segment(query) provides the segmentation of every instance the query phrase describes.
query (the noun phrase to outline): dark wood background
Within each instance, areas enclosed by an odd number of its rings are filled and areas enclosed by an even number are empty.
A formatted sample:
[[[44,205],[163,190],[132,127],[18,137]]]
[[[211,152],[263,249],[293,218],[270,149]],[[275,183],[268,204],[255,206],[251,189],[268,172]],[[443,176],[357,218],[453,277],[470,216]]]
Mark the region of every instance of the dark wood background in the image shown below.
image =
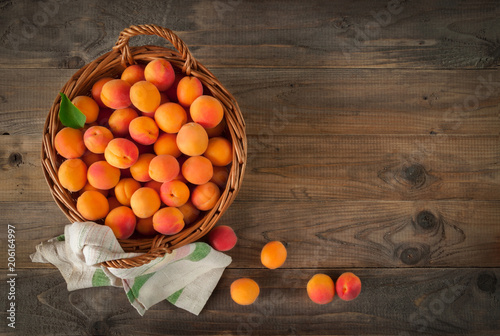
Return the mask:
[[[0,0],[0,271],[1,333],[24,335],[320,335],[428,335],[498,335],[500,331],[500,21],[500,3],[496,0],[457,0],[263,1],[238,0],[196,1],[136,1]],[[119,288],[99,288],[68,292],[61,274],[51,265],[30,263],[29,255],[38,243],[61,234],[67,221],[53,201],[42,175],[40,160],[42,126],[49,109],[61,87],[77,69],[111,49],[123,27],[153,22],[172,29],[187,43],[197,60],[209,68],[237,98],[247,123],[249,159],[243,186],[237,199],[219,223],[233,226],[240,240],[230,254],[233,261],[198,318],[163,301],[140,318]],[[330,305],[318,306],[307,298],[305,286],[310,276],[321,271],[334,277],[351,270],[363,280],[362,294],[350,303],[337,298]],[[16,331],[6,327],[7,291],[7,224],[16,226],[17,310]],[[237,306],[229,297],[229,284],[238,277],[252,277],[261,285],[261,296],[252,306]],[[290,256],[282,269],[264,270],[259,260],[260,248],[271,239],[285,242]],[[132,44],[165,44],[156,37],[137,37]]]

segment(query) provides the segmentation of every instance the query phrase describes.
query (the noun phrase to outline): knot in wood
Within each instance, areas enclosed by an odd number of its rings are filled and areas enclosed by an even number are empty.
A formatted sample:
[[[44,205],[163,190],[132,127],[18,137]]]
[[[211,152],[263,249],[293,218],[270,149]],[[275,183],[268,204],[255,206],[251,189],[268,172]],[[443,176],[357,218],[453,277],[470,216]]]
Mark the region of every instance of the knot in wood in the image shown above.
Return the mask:
[[[18,167],[23,163],[23,158],[21,153],[15,152],[13,153],[11,153],[8,159],[9,166]]]
[[[417,216],[416,221],[419,226],[424,229],[428,230],[436,227],[438,223],[436,216],[432,213],[428,211],[421,211]]]
[[[425,184],[426,178],[426,173],[425,169],[422,165],[418,164],[413,164],[409,166],[404,166],[402,169],[401,174],[404,180],[406,180],[411,186],[416,188],[420,187]]]
[[[422,256],[421,252],[418,248],[412,247],[411,247],[402,251],[400,258],[402,262],[408,265],[414,265],[418,263],[421,260]]]
[[[480,274],[479,275],[477,281],[477,285],[480,290],[486,292],[491,293],[493,294],[496,290],[497,282],[498,282],[497,278],[494,273],[490,272],[484,272]]]

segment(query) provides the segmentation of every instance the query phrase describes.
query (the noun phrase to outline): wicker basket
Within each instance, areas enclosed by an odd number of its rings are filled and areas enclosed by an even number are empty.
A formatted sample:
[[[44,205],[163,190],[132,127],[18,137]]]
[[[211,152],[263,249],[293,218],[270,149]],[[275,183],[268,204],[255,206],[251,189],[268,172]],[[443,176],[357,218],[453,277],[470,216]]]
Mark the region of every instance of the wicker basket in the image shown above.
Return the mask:
[[[140,266],[181,246],[196,241],[208,233],[235,198],[240,186],[246,164],[247,146],[244,120],[236,100],[222,85],[212,73],[196,61],[182,40],[170,30],[156,25],[138,25],[129,27],[121,32],[113,50],[96,59],[76,72],[61,90],[70,100],[79,95],[88,95],[94,82],[103,77],[117,77],[128,64],[145,63],[158,58],[163,58],[169,61],[176,70],[198,78],[214,97],[218,98],[223,105],[226,122],[226,136],[230,137],[233,145],[233,158],[227,184],[216,206],[196,222],[177,234],[172,236],[158,235],[152,238],[143,238],[120,240],[121,246],[128,252],[145,252],[138,257],[109,261],[103,264],[108,267],[119,268],[127,268]],[[58,179],[58,168],[63,160],[56,152],[54,146],[55,135],[62,127],[58,117],[61,96],[57,95],[45,123],[44,128],[41,159],[45,177],[56,203],[71,222],[85,221],[77,211],[75,196],[62,187]],[[138,35],[156,35],[169,41],[176,49],[154,46],[128,47],[129,38]]]

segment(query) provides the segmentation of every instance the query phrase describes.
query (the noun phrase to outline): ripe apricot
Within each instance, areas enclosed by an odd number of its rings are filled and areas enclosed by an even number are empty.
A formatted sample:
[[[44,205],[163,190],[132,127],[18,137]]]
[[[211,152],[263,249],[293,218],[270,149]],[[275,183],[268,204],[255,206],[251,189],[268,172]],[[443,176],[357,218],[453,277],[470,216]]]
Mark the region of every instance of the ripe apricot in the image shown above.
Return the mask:
[[[180,169],[179,164],[176,158],[172,156],[167,154],[155,156],[150,162],[149,167],[149,174],[152,179],[159,182],[166,182],[171,181],[175,179],[179,173]]]
[[[148,187],[154,189],[158,194],[159,196],[161,193],[161,187],[163,184],[162,182],[158,182],[153,180],[150,180],[144,184],[144,187]]]
[[[266,244],[263,248],[261,252],[261,261],[264,266],[270,269],[275,269],[283,265],[287,257],[287,251],[284,245],[279,241],[271,241]]]
[[[114,234],[117,239],[126,239],[130,237],[134,232],[136,224],[136,217],[133,212],[129,207],[125,206],[120,206],[115,208],[109,212],[105,219],[105,225],[111,228]]]
[[[203,156],[194,156],[189,158],[182,164],[182,174],[185,179],[189,182],[193,184],[199,185],[204,184],[210,181],[213,176],[213,168],[212,164],[209,159]]]
[[[61,165],[58,170],[58,177],[60,182],[62,186],[71,192],[76,192],[80,190],[84,187],[87,182],[87,167],[84,162],[80,159],[69,159],[64,161]]]
[[[215,250],[220,251],[228,251],[232,249],[236,245],[237,241],[237,237],[234,231],[231,227],[224,225],[220,225],[213,228],[209,233],[207,238],[209,243]]]
[[[110,77],[104,77],[106,78],[102,78],[95,82],[91,90],[91,93],[93,98],[100,107],[106,107],[106,105],[102,102],[101,97],[100,97],[103,85],[108,82],[114,79]]]
[[[94,153],[99,154],[104,153],[105,149],[110,141],[114,138],[112,132],[108,128],[101,126],[91,126],[85,131],[83,139],[84,139],[84,143],[88,150]]]
[[[221,136],[223,133],[227,125],[225,119],[221,119],[223,120],[216,126],[212,128],[207,128],[206,131],[209,137],[209,138]]]
[[[109,211],[122,205],[117,199],[115,196],[109,196],[108,198],[107,196],[109,207]]]
[[[218,201],[220,196],[220,192],[219,188],[215,184],[211,182],[206,183],[195,187],[192,192],[191,200],[194,206],[199,210],[204,211],[212,209]]]
[[[182,212],[178,209],[174,207],[165,207],[160,209],[154,214],[153,219],[153,225],[155,230],[160,233],[166,235],[171,235],[175,234],[179,232],[183,229],[185,224],[183,220],[183,216]]]
[[[139,156],[139,151],[136,145],[132,141],[122,138],[115,138],[109,142],[105,150],[104,155],[107,162],[113,166],[117,168],[123,169],[130,168],[137,160]]]
[[[159,128],[163,131],[167,133],[177,133],[180,129],[187,121],[187,116],[186,112],[182,106],[175,103],[170,102],[159,106],[155,113],[154,118]]]
[[[307,282],[307,292],[310,299],[314,302],[318,304],[326,304],[332,301],[334,297],[335,293],[335,289],[333,280],[327,275],[323,274],[316,274]]]
[[[83,194],[86,191],[97,191],[104,195],[106,197],[108,197],[109,193],[109,190],[106,190],[98,189],[94,187],[89,183],[87,182],[83,188],[79,190],[79,195]],[[86,176],[85,177],[86,179]]]
[[[154,189],[146,187],[142,187],[134,192],[132,196],[130,201],[132,210],[137,217],[142,218],[147,218],[153,216],[157,212],[161,205],[161,201],[159,195]]]
[[[206,95],[202,95],[195,99],[192,103],[190,107],[190,114],[193,121],[201,125],[205,128],[212,128],[218,125],[222,121],[224,114],[223,108],[221,103],[215,98],[211,96]]]
[[[208,136],[204,128],[200,124],[194,123],[187,123],[182,126],[177,135],[176,143],[179,149],[183,154],[190,156],[195,156],[202,155],[208,147]]]
[[[102,161],[105,160],[104,155],[102,154],[98,154],[90,152],[92,151],[86,150],[84,154],[81,157],[81,158],[87,166],[88,167],[93,163],[98,161]]]
[[[89,124],[94,122],[97,120],[99,113],[99,107],[96,101],[93,99],[87,96],[76,96],[72,101],[73,105],[79,109],[86,117],[86,119],[85,123]]]
[[[226,139],[222,137],[216,137],[208,139],[209,141],[207,149],[203,155],[209,159],[214,166],[225,166],[232,162],[233,152],[231,143]]]
[[[140,144],[146,145],[150,145],[155,143],[159,135],[159,131],[158,127],[153,119],[145,116],[141,116],[132,120],[129,125],[129,133],[133,140]]]
[[[149,166],[151,161],[155,156],[154,154],[150,153],[143,153],[145,154],[141,154],[135,164],[130,167],[130,172],[133,178],[134,179],[140,182],[147,182],[151,180],[151,177],[149,173]]]
[[[110,108],[115,109],[120,109],[129,107],[131,103],[130,96],[130,91],[131,85],[127,82],[123,80],[119,79],[113,79],[113,80],[106,82],[102,87],[101,93],[100,97],[104,105]]]
[[[126,108],[124,109],[118,109],[114,111],[111,115],[108,120],[109,127],[113,134],[117,137],[126,137],[129,133],[129,128],[130,122],[134,119],[138,117],[138,113],[134,109],[130,108]]]
[[[236,280],[231,284],[230,289],[230,294],[233,301],[240,305],[249,305],[255,302],[255,301],[259,295],[260,291],[259,285],[252,279],[246,278],[241,278]]]
[[[177,158],[182,154],[178,148],[176,141],[177,135],[175,134],[163,133],[159,135],[157,140],[154,144],[154,151],[157,155],[168,154],[173,156]]]
[[[142,112],[147,113],[154,113],[160,104],[161,98],[160,93],[157,87],[151,83],[147,81],[141,81],[134,83],[130,90],[130,96],[132,104],[138,109]]]
[[[121,79],[127,82],[132,86],[136,83],[140,81],[144,81],[145,80],[144,73],[144,65],[135,64],[129,66],[125,68],[121,75]]]
[[[88,168],[87,175],[88,182],[94,187],[98,189],[107,190],[112,188],[116,186],[120,179],[121,174],[120,169],[112,166],[106,161],[99,161],[94,163]]]
[[[203,86],[201,82],[198,78],[191,76],[187,76],[183,78],[178,82],[177,91],[177,96],[179,104],[186,107],[190,106],[194,100],[203,94]]]
[[[122,178],[114,188],[114,194],[117,199],[121,204],[126,206],[130,206],[130,201],[131,197],[135,191],[141,188],[141,184],[133,178]]]
[[[160,197],[163,202],[168,206],[173,207],[178,207],[184,205],[189,199],[190,193],[189,189],[187,185],[181,181],[177,180],[173,180],[168,182],[163,183],[160,190]]]
[[[224,189],[226,185],[229,176],[229,172],[227,168],[228,167],[224,167],[214,166],[213,169],[213,176],[210,180],[210,182],[212,182],[216,184],[220,189]]]
[[[144,73],[145,75],[145,79],[153,84],[157,87],[159,91],[164,91],[168,89],[173,83],[175,79],[175,73],[171,63],[164,59],[157,59],[150,62],[146,65]]]
[[[72,159],[81,157],[85,153],[86,149],[83,139],[83,132],[77,129],[74,129],[69,127],[65,127],[58,132],[54,140],[54,144],[55,148],[59,154],[63,157],[67,159]]]
[[[360,279],[356,275],[351,272],[346,272],[341,274],[337,280],[336,285],[336,290],[340,299],[348,301],[355,299],[359,295],[361,291],[361,283]]]
[[[200,210],[199,210],[193,205],[191,201],[189,201],[184,204],[183,205],[178,207],[178,208],[182,213],[184,217],[184,221],[186,225],[188,225],[194,223],[198,217],[200,213]]]
[[[100,193],[96,191],[87,191],[78,197],[77,202],[77,209],[80,214],[86,219],[91,221],[98,220],[104,218],[108,214],[109,210],[109,204],[107,198]]]
[[[150,236],[158,234],[158,232],[154,229],[153,222],[153,216],[146,218],[138,218],[136,225],[136,231],[141,234],[146,236]]]

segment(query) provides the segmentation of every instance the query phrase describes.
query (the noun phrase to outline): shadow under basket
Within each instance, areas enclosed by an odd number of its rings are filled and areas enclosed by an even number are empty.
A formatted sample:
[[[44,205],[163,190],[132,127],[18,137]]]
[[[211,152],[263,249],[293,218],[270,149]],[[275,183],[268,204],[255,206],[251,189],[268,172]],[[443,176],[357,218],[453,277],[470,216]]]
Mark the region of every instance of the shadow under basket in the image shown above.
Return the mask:
[[[91,62],[76,72],[61,90],[71,100],[76,96],[89,94],[94,83],[102,77],[118,77],[126,66],[139,63],[144,64],[155,59],[162,58],[168,60],[176,71],[198,78],[209,92],[222,103],[226,124],[225,135],[231,140],[233,148],[233,160],[230,166],[228,181],[217,203],[213,209],[204,213],[196,222],[186,227],[178,234],[167,236],[159,234],[153,237],[119,240],[120,244],[126,252],[145,252],[141,256],[104,262],[103,266],[115,268],[128,268],[140,266],[177,248],[198,240],[208,233],[235,198],[240,187],[245,170],[247,154],[247,143],[244,120],[239,107],[233,96],[228,92],[211,72],[195,60],[185,43],[169,29],[154,25],[135,25],[123,30],[112,50]],[[56,152],[54,142],[57,132],[63,127],[58,117],[61,98],[58,94],[48,114],[44,127],[41,158],[44,175],[56,203],[71,222],[86,222],[76,209],[77,194],[72,194],[61,185],[58,178],[58,169],[63,160]],[[129,38],[138,35],[155,35],[163,38],[170,42],[176,50],[158,46],[129,47]]]

